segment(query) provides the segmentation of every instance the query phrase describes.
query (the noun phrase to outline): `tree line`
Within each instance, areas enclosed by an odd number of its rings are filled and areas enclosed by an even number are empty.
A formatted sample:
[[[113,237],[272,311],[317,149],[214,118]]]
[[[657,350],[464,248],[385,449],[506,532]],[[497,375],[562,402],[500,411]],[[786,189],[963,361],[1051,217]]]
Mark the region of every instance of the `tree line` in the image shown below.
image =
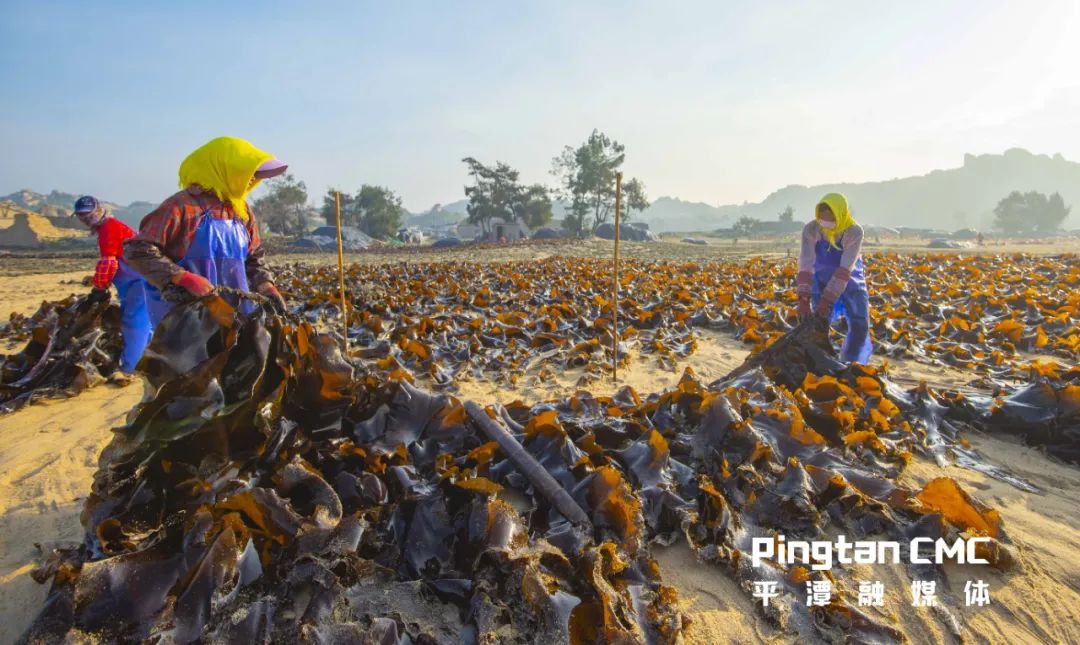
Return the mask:
[[[316,209],[308,205],[308,192],[304,182],[296,180],[290,173],[268,182],[268,192],[253,202],[253,207],[258,214],[262,226],[268,230],[283,235],[303,235],[320,217],[327,225],[336,226],[335,197],[337,188],[330,188],[324,196],[321,208]],[[340,195],[341,220],[343,225],[356,227],[371,236],[380,239],[394,235],[398,231],[404,211],[400,198],[391,190],[384,187],[364,184],[355,194],[343,190]]]
[[[496,217],[508,222],[519,219],[531,229],[547,225],[552,218],[552,197],[559,199],[567,205],[562,227],[569,232],[578,235],[595,232],[599,226],[613,218],[616,189],[616,178],[625,160],[625,146],[595,129],[579,147],[568,146],[553,159],[551,174],[560,181],[554,190],[540,184],[524,185],[519,180],[519,172],[504,162],[498,161],[491,167],[470,156],[461,160],[467,165],[472,183],[466,187],[468,221],[481,227],[484,232],[489,231],[491,221]],[[643,181],[635,177],[622,183],[622,201],[626,218],[649,207]]]
[[[465,185],[467,221],[478,226],[486,233],[496,218],[509,222],[519,220],[532,230],[549,224],[553,218],[553,199],[561,200],[565,205],[564,229],[575,235],[592,234],[599,226],[613,219],[615,198],[615,180],[625,161],[625,146],[595,129],[579,147],[567,146],[552,161],[551,173],[559,182],[552,188],[539,183],[524,184],[518,171],[502,160],[488,165],[472,157],[463,158],[470,182]],[[268,191],[252,204],[266,230],[285,235],[301,235],[320,217],[329,225],[335,225],[335,187],[327,191],[318,210],[309,206],[306,184],[288,174],[267,182]],[[388,187],[364,184],[356,193],[340,192],[342,224],[356,227],[372,237],[383,238],[396,234],[406,213],[400,197]],[[628,218],[650,206],[641,179],[629,178],[622,183],[623,214]]]
[[[1015,235],[1028,234],[1051,235],[1059,230],[1071,211],[1071,207],[1066,206],[1060,194],[1056,192],[1048,196],[1035,191],[1024,192],[1014,191],[999,202],[994,211],[994,226],[1007,234]]]

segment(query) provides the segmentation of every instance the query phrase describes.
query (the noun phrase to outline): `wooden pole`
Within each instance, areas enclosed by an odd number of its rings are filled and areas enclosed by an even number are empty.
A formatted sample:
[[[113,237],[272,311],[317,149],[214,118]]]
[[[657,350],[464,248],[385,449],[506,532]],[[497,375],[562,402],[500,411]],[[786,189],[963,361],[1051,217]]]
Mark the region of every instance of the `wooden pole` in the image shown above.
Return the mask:
[[[343,249],[340,204],[340,192],[335,191],[335,211],[337,234],[337,251],[339,275],[339,280],[342,320],[343,342],[344,351],[346,356],[348,355],[348,306],[346,298],[343,262]]]
[[[619,171],[616,175],[616,193],[615,197],[614,234],[613,293],[613,380],[618,383],[618,356],[619,334],[618,316],[620,287],[619,282],[619,252],[620,234],[622,173]]]
[[[587,514],[568,492],[514,437],[501,423],[491,418],[481,406],[472,401],[465,401],[464,406],[467,415],[488,437],[497,443],[511,461],[537,492],[565,517],[576,525],[587,527],[592,526]]]

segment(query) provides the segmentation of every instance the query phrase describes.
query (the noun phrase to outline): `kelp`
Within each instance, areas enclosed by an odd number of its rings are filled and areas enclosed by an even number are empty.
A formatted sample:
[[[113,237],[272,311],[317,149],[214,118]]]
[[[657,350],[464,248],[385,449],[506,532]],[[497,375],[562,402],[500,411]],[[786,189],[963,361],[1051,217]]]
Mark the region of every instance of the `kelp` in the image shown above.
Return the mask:
[[[346,276],[352,339],[371,358],[378,358],[435,388],[453,391],[455,380],[484,379],[512,384],[524,381],[542,383],[563,367],[584,367],[583,387],[593,381],[612,361],[613,306],[609,262],[573,257],[489,264],[463,262],[351,265]],[[1080,360],[1080,267],[1076,254],[1052,257],[876,254],[866,260],[871,299],[871,329],[878,355],[953,366],[994,380],[1027,381],[1031,352],[1070,365]],[[758,349],[793,329],[795,262],[753,258],[711,263],[627,260],[620,271],[619,358],[624,362],[631,352],[653,357],[662,368],[674,369],[674,361],[696,352],[698,328],[727,331]],[[279,271],[279,284],[298,304],[297,311],[313,321],[334,321],[341,311],[334,268],[293,264]],[[832,339],[844,330],[841,322]]]
[[[108,302],[92,302],[84,297],[70,296],[64,300],[45,303],[29,318],[14,314],[6,329],[6,337],[12,341],[27,341],[22,351],[4,357],[0,367],[0,413],[13,411],[37,399],[74,395],[105,380],[117,367],[122,342],[119,325],[119,307]]]
[[[1020,436],[1028,443],[1041,446],[1050,454],[1066,462],[1080,464],[1080,365],[1066,369],[1038,371],[1032,368],[1032,382],[1016,387],[997,386],[992,394],[967,396],[954,392],[944,401],[947,406],[946,418],[960,424],[975,424],[989,431]]]
[[[374,359],[381,372],[453,394],[462,379],[529,385],[543,384],[567,368],[583,368],[577,387],[588,387],[609,371],[614,357],[609,265],[603,261],[569,258],[490,264],[463,262],[433,264],[353,265],[347,272],[351,340],[361,358]],[[1009,398],[1019,386],[1045,381],[1060,389],[1072,379],[1069,366],[1080,359],[1080,267],[1075,254],[1052,257],[881,254],[867,258],[875,354],[956,367],[979,377],[964,391]],[[780,338],[805,340],[791,351],[810,355],[815,373],[827,373],[841,366],[825,349],[839,342],[844,322],[831,329],[816,323],[793,332],[794,264],[753,257],[748,260],[699,263],[628,261],[620,275],[618,360],[625,369],[632,354],[654,358],[659,368],[675,370],[675,362],[695,352],[701,328],[729,332],[750,345],[755,356]],[[312,322],[334,330],[340,313],[335,273],[330,268],[290,265],[281,272],[280,283],[299,304],[294,310]],[[996,415],[986,429],[1015,434],[1067,461],[1076,461],[1076,415],[1067,407],[1047,422],[1019,423],[1007,413]],[[932,446],[942,432],[955,438],[958,426],[989,414],[990,404],[982,401],[980,410],[954,411],[923,424]],[[768,354],[753,361],[769,361],[776,367],[768,376],[792,390],[800,386],[797,363]],[[960,461],[1007,479],[1008,475],[962,455]],[[921,405],[940,405],[916,393]],[[960,394],[941,395],[955,402]]]
[[[825,573],[777,563],[754,567],[748,555],[752,538],[783,534],[790,539],[821,539],[838,529],[852,538],[986,535],[995,567],[1012,567],[1005,526],[998,515],[947,478],[914,490],[895,483],[914,453],[945,458],[961,447],[941,425],[966,405],[923,387],[903,391],[879,368],[838,363],[822,332],[802,333],[716,383],[702,383],[689,369],[669,391],[643,395],[626,386],[610,397],[587,392],[535,405],[484,406],[414,386],[401,366],[342,356],[335,340],[307,322],[257,311],[243,316],[218,297],[176,307],[163,322],[140,366],[154,394],[134,409],[103,453],[83,513],[84,543],[54,552],[33,575],[52,584],[45,605],[23,640],[40,643],[87,638],[123,641],[457,643],[461,642],[674,643],[685,626],[676,594],[651,554],[651,545],[685,540],[702,561],[718,568],[749,593],[755,580],[772,580],[788,591],[760,616],[801,640],[897,642],[904,636],[888,617],[862,613],[851,598],[852,574],[840,565]],[[806,582],[825,576],[839,583],[830,605],[809,608],[799,601]]]
[[[606,264],[559,258],[527,263],[352,266],[348,273],[351,355],[342,355],[335,335],[341,307],[332,270],[294,265],[281,270],[278,282],[294,304],[290,314],[240,313],[219,296],[180,305],[162,322],[140,366],[150,391],[104,451],[82,515],[84,543],[52,552],[33,575],[51,583],[48,600],[24,640],[327,642],[675,642],[684,626],[676,595],[651,553],[651,545],[681,541],[749,594],[755,581],[774,581],[785,592],[759,615],[800,640],[894,642],[904,637],[888,616],[862,613],[852,600],[853,576],[843,565],[826,572],[775,563],[755,567],[748,556],[753,538],[824,539],[833,534],[898,540],[986,535],[985,557],[1002,570],[1017,566],[1002,519],[947,477],[914,489],[896,483],[915,455],[980,470],[1031,491],[1031,484],[984,460],[961,439],[967,429],[1018,433],[1063,459],[1077,461],[1080,372],[1046,356],[1076,361],[1078,269],[1075,256],[994,258],[874,256],[868,264],[872,293],[872,331],[882,353],[962,366],[981,377],[973,393],[896,385],[885,367],[842,364],[832,349],[841,328],[791,322],[792,264],[760,259],[739,263],[628,262],[622,278],[618,359],[625,364],[636,351],[667,369],[696,350],[699,329],[727,330],[754,347],[748,362],[723,379],[705,384],[690,370],[668,391],[644,394],[625,387],[606,397],[587,391],[613,360],[613,312]],[[59,392],[116,357],[115,308],[84,310],[73,300],[40,316],[35,335],[13,373]],[[584,368],[575,395],[534,405],[485,406],[453,396],[460,380],[543,381],[569,366]],[[807,580],[834,581],[834,597],[824,608],[801,603]],[[57,347],[96,347],[87,363]],[[943,580],[940,569],[919,565],[912,577]]]
[[[532,386],[548,384],[568,368],[580,368],[577,386],[589,387],[609,371],[613,358],[613,311],[609,263],[599,260],[557,258],[490,264],[471,262],[356,264],[346,268],[351,344],[357,358],[367,359],[387,373],[451,394],[462,381],[481,380],[498,384]],[[903,358],[964,369],[980,379],[973,385],[986,394],[1032,381],[1039,374],[1065,371],[1080,359],[1080,267],[1075,254],[1052,257],[877,254],[867,257],[871,324],[876,356]],[[793,329],[795,262],[755,258],[732,261],[692,262],[627,260],[620,275],[618,359],[625,369],[634,355],[654,361],[659,368],[675,372],[677,362],[696,352],[702,329],[728,332],[757,351]],[[337,274],[333,267],[291,264],[278,268],[276,279],[297,313],[321,329],[340,329]],[[0,336],[26,339],[33,323],[15,314]],[[108,327],[109,346],[118,345],[120,336]],[[843,321],[829,334],[838,343]]]

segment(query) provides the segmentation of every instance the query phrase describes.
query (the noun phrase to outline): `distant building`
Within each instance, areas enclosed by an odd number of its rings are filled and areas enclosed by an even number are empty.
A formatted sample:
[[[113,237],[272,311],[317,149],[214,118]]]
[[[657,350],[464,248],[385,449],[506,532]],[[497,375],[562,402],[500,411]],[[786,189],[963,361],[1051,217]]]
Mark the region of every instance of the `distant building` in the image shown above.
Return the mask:
[[[420,227],[423,233],[434,239],[441,239],[459,236],[459,223],[450,223],[431,227]]]
[[[488,233],[484,233],[479,225],[463,222],[457,225],[457,236],[464,240],[488,241],[493,242],[504,240],[511,242],[530,238],[531,230],[520,219],[516,219],[512,222],[508,222],[502,218],[495,217],[488,222]]]
[[[477,225],[464,221],[457,224],[455,228],[456,231],[455,236],[463,240],[473,240],[479,237],[481,233],[481,228]]]

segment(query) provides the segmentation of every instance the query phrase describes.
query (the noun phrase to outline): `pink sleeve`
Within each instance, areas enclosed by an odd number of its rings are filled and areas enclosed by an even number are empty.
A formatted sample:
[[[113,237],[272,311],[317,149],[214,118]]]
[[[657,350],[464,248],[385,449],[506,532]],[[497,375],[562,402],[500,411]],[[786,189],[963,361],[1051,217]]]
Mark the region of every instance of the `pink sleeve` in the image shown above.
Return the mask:
[[[814,267],[815,259],[815,245],[821,236],[820,232],[820,228],[815,220],[811,220],[804,227],[801,238],[801,243],[798,267],[798,272],[812,272]]]

